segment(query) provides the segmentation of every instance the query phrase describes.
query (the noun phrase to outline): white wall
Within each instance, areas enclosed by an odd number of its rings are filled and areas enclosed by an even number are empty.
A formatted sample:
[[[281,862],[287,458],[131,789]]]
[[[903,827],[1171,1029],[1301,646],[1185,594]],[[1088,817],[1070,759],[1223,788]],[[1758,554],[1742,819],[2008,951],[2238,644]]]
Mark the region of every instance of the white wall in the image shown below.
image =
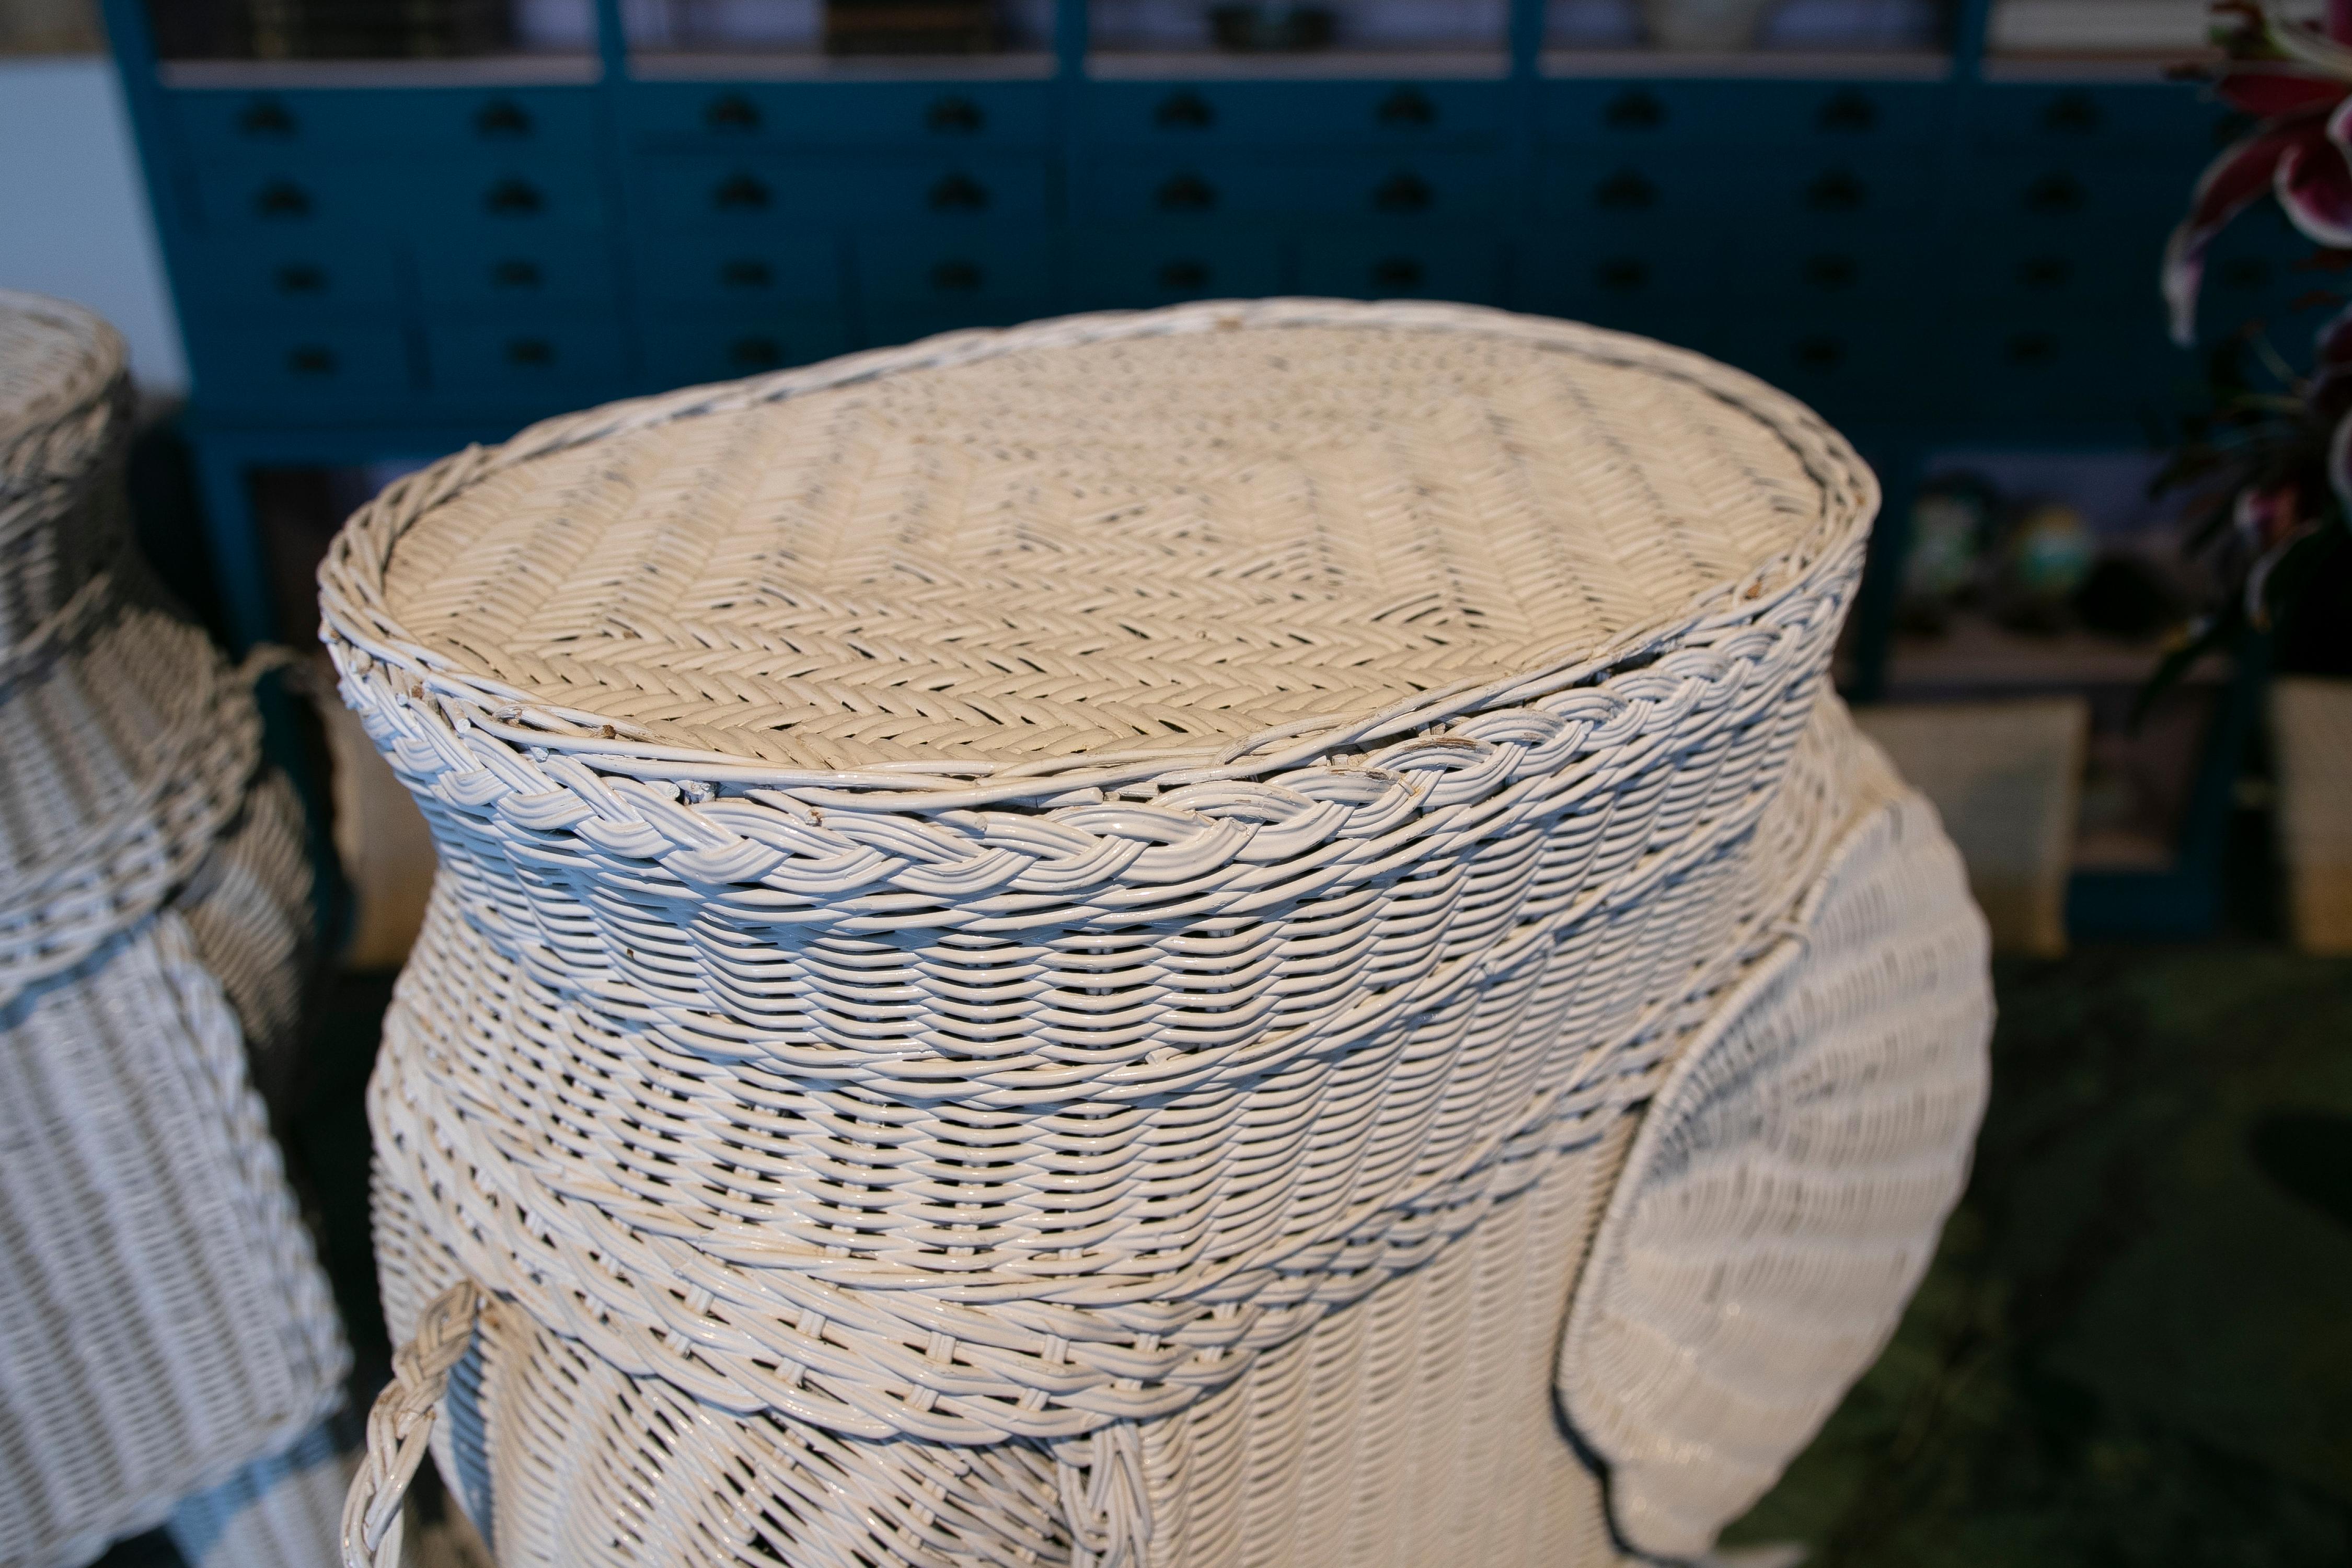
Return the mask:
[[[183,393],[187,382],[185,361],[117,78],[110,61],[98,57],[0,57],[0,285],[71,299],[108,317],[130,342],[134,374],[143,387],[157,393]]]

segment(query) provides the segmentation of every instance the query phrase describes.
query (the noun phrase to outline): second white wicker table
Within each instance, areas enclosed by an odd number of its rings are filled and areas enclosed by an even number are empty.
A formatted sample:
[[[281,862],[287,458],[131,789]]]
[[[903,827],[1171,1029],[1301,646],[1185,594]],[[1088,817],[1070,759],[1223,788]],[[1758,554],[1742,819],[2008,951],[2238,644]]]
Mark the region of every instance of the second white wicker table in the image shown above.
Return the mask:
[[[320,574],[327,635],[348,698],[432,820],[443,869],[373,1086],[385,1304],[407,1347],[345,1521],[348,1561],[392,1555],[397,1491],[426,1434],[502,1563],[1576,1563],[1696,1552],[1777,1474],[1885,1340],[1958,1193],[1984,1089],[1984,935],[1932,816],[1854,736],[1824,679],[1876,495],[1853,453],[1803,409],[1736,372],[1637,339],[1466,308],[1288,300],[1073,320],[954,337],[557,421],[408,478],[352,519]]]

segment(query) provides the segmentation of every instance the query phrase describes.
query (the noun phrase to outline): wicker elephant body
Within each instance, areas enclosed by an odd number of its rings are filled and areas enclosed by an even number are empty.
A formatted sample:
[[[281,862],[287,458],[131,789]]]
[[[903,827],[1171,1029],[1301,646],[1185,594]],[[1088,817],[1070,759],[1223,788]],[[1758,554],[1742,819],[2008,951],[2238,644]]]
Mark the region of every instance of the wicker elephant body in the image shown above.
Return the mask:
[[[1774,1475],[1889,1331],[1958,1186],[1983,1090],[1984,942],[1949,848],[1822,689],[1874,492],[1836,437],[1746,377],[1636,340],[1463,309],[1273,301],[980,333],[556,423],[415,476],[354,519],[322,573],[328,636],[350,700],[434,824],[442,873],[372,1092],[387,1310],[418,1342],[347,1521],[346,1552],[383,1552],[395,1448],[431,1425],[445,1467],[504,1563],[1569,1562],[1697,1550]]]

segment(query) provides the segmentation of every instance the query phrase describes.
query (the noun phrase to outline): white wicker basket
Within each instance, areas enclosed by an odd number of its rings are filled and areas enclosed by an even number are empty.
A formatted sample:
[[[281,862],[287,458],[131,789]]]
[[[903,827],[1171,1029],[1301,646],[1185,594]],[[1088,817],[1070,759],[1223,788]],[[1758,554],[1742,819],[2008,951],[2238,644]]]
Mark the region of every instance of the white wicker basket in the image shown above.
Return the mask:
[[[397,1493],[429,1437],[503,1563],[1498,1562],[1693,1552],[1770,1479],[1889,1331],[1960,1181],[1983,1088],[1984,939],[1951,851],[1822,689],[1875,492],[1852,451],[1802,409],[1736,372],[1635,339],[1465,308],[1286,300],[1071,320],[928,343],[557,421],[408,478],[352,519],[320,573],[327,638],[349,700],[433,823],[443,870],[373,1082],[380,1271],[403,1352],[344,1520],[347,1563],[396,1558]]]
[[[153,605],[120,521],[123,356],[111,331],[72,306],[0,298],[0,1568],[67,1568],[98,1555],[111,1538],[163,1521],[193,1491],[244,1488],[245,1505],[196,1501],[190,1540],[206,1563],[297,1567],[332,1552],[314,1499],[306,1542],[292,1486],[272,1485],[275,1460],[337,1401],[348,1357],[254,1083],[289,1073],[310,933],[310,879],[296,805],[283,780],[260,770],[258,720],[243,673],[228,669],[201,632]]]

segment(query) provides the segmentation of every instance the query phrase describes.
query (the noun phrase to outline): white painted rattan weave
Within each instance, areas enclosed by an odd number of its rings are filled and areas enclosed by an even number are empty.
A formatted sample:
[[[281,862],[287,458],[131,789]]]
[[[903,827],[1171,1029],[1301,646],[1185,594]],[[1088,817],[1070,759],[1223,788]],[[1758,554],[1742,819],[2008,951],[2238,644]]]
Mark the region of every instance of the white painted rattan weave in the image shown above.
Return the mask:
[[[99,1554],[110,1538],[162,1521],[183,1498],[279,1453],[336,1402],[346,1359],[328,1293],[299,1218],[254,1081],[289,1072],[310,914],[298,809],[283,780],[263,771],[248,677],[226,668],[201,632],[155,605],[119,521],[124,367],[112,332],[75,308],[9,295],[0,309],[0,610],[15,637],[0,647],[0,1566],[68,1568]],[[286,1519],[236,1548],[243,1565],[297,1568],[330,1551],[331,1529],[291,1555],[266,1555]]]
[[[1193,1470],[1243,1462],[1250,1491],[1297,1530],[1403,1440],[1405,1401],[1375,1395],[1479,1279],[1528,1349],[1515,1377],[1540,1388],[1582,1233],[1661,1075],[1782,939],[1849,804],[1852,740],[1801,747],[1875,495],[1865,469],[1811,415],[1736,372],[1635,339],[1464,308],[1269,300],[980,332],[556,422],[409,478],[353,518],[320,574],[327,637],[351,700],[433,822],[444,869],[373,1087],[387,1308],[404,1329],[438,1285],[490,1290],[482,1357],[457,1363],[443,1453],[504,1562],[1223,1562],[1274,1524],[1220,1522]],[[1320,1454],[1313,1496],[1232,1453],[1235,1432],[1317,1408],[1375,1451]],[[422,1432],[422,1376],[392,1399],[346,1523],[347,1561],[379,1550],[397,1434]],[[1591,1479],[1547,1515],[1548,1552],[1603,1541]],[[1505,1266],[1512,1225],[1560,1247],[1531,1279]],[[1355,1385],[1345,1344],[1394,1318]]]

